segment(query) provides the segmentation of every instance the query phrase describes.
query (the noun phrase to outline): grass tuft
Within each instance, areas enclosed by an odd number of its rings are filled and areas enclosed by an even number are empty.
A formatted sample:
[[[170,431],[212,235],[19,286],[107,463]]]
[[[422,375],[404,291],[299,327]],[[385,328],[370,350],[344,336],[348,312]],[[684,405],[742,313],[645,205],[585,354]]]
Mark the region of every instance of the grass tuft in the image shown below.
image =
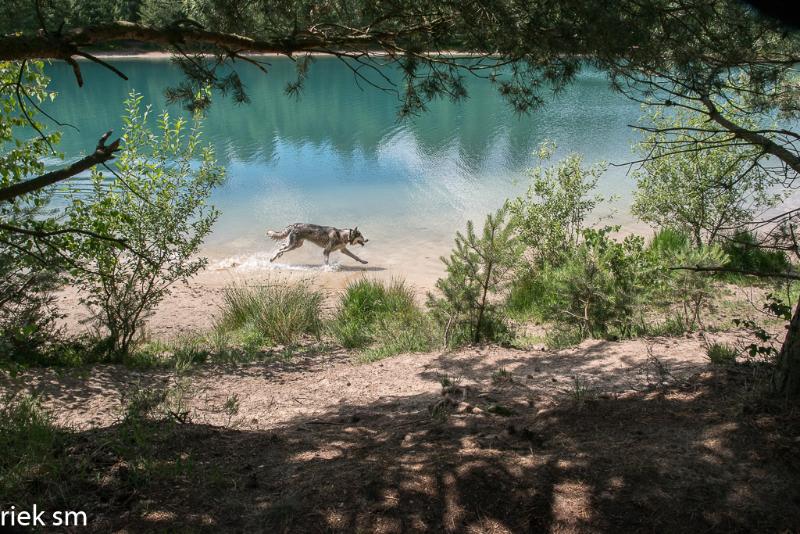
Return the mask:
[[[434,329],[430,320],[415,303],[413,290],[401,280],[394,280],[388,283],[364,278],[350,284],[342,297],[334,318],[329,327],[331,335],[345,348],[364,349],[359,356],[360,361],[370,362],[404,352],[419,352],[430,350],[434,343]]]
[[[738,353],[737,349],[730,345],[723,343],[713,343],[707,347],[707,356],[713,365],[730,365],[734,364]]]
[[[0,457],[0,502],[24,504],[25,496],[31,496],[31,492],[44,492],[50,490],[49,486],[55,486],[69,467],[61,454],[66,442],[67,433],[57,428],[49,415],[40,409],[37,399],[31,396],[7,395],[3,399],[0,408],[0,449],[3,453]]]
[[[216,325],[216,330],[222,335],[227,333],[239,336],[245,345],[252,346],[271,344],[293,344],[304,334],[319,336],[321,328],[320,318],[323,295],[320,291],[312,289],[307,281],[292,283],[280,282],[257,286],[231,286],[225,289],[221,313]]]
[[[584,334],[577,328],[566,326],[556,325],[546,333],[544,341],[547,349],[552,350],[559,350],[573,347],[581,343],[585,338]]]

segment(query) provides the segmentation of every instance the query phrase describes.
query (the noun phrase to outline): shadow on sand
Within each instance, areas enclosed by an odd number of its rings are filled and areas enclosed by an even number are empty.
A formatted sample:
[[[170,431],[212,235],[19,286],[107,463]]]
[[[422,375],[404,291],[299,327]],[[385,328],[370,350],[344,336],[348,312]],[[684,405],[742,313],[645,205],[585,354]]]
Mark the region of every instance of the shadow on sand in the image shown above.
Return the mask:
[[[149,431],[150,446],[145,468],[128,458],[113,458],[103,449],[119,432],[118,426],[77,433],[76,446],[67,450],[83,465],[88,476],[58,504],[88,511],[91,515],[91,530],[241,532],[623,532],[793,531],[800,523],[800,445],[796,438],[800,424],[797,415],[759,404],[742,404],[740,396],[747,383],[745,373],[724,370],[704,372],[669,388],[609,397],[563,398],[554,404],[541,405],[513,380],[503,383],[482,381],[457,393],[462,402],[437,413],[443,395],[427,394],[368,403],[344,403],[322,415],[296,418],[271,431],[247,431],[197,424],[153,423]],[[479,357],[458,363],[462,375],[486,376]],[[503,405],[502,415],[491,406]]]

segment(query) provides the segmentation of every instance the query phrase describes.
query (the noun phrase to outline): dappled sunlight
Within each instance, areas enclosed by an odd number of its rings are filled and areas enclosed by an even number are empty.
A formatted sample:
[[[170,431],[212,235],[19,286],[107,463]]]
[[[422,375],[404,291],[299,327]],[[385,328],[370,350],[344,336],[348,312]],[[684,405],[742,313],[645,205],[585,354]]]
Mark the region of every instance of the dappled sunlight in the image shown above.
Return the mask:
[[[691,355],[670,371],[677,379],[665,385],[654,384],[638,369],[649,360],[643,345],[636,342],[590,342],[565,352],[529,351],[477,346],[449,353],[409,354],[358,366],[340,355],[301,357],[295,362],[265,362],[232,368],[208,366],[187,375],[198,396],[188,399],[193,415],[188,424],[157,423],[155,457],[140,465],[100,455],[90,463],[97,474],[90,486],[111,495],[136,490],[127,524],[141,530],[186,527],[305,531],[319,526],[338,531],[406,532],[410,531],[491,532],[605,530],[679,529],[724,530],[746,526],[754,511],[776,506],[776,495],[793,495],[794,473],[774,451],[787,446],[770,414],[755,414],[751,423],[743,424],[741,412],[729,408],[731,395],[741,386],[722,371],[712,369]],[[111,366],[86,378],[93,388],[84,398],[121,391],[142,375]],[[72,407],[73,375],[54,379],[52,403]],[[119,427],[104,425],[80,434],[87,443],[108,442]],[[235,391],[243,416],[225,417],[217,407]],[[211,499],[216,503],[206,514],[211,522],[178,511],[202,506]],[[95,524],[114,528],[113,504],[107,513],[98,510]],[[150,385],[174,379],[161,372],[150,375]],[[788,520],[776,517],[771,525],[786,525]],[[696,339],[680,341],[692,348]]]
[[[707,453],[702,456],[708,462],[720,465],[726,464],[733,459],[735,455],[728,442],[728,436],[739,428],[739,424],[734,422],[729,422],[713,426],[706,430],[700,438],[699,448]]]
[[[591,486],[585,483],[574,481],[566,481],[555,485],[553,489],[553,499],[552,510],[553,520],[559,523],[561,527],[576,528],[589,525],[593,518],[591,501],[593,490]]]
[[[241,430],[193,424],[159,425],[157,457],[146,469],[172,473],[178,461],[185,473],[164,486],[154,472],[146,482],[138,484],[127,525],[134,529],[169,529],[176,527],[258,529],[305,531],[323,525],[330,530],[390,532],[425,531],[464,532],[574,531],[595,528],[614,530],[735,529],[747,524],[749,514],[769,508],[777,496],[792,492],[793,476],[777,457],[764,450],[772,446],[728,411],[717,411],[728,393],[716,392],[717,376],[695,383],[688,397],[677,387],[654,396],[647,392],[617,398],[599,399],[579,407],[567,396],[556,396],[546,414],[513,402],[521,394],[513,384],[492,385],[491,375],[481,376],[467,392],[465,401],[487,408],[480,413],[450,411],[445,418],[435,419],[426,407],[442,395],[425,394],[363,403],[344,402],[313,416],[293,415],[271,430]],[[94,464],[105,492],[129,491],[131,482],[100,464]],[[178,512],[177,502],[200,506],[212,496],[218,504],[208,510],[206,519]],[[499,415],[488,410],[490,403],[515,407],[513,415]],[[95,525],[115,526],[114,515],[97,514]],[[92,430],[102,442],[114,428]],[[158,500],[160,507],[148,507],[150,500]],[[765,455],[754,463],[753,452]]]

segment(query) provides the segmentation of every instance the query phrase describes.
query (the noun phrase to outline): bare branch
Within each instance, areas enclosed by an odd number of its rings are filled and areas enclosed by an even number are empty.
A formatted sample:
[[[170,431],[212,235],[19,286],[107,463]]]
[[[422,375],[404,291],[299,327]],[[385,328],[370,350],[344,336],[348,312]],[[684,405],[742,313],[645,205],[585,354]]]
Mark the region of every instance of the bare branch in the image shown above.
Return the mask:
[[[78,234],[83,235],[97,239],[111,242],[126,248],[127,241],[124,239],[101,235],[94,232],[82,229],[72,228],[60,228],[56,230],[49,231],[29,229],[10,225],[4,223],[0,223],[0,230],[4,230],[8,232],[20,234],[38,238],[46,238],[69,234]]]
[[[5,187],[0,189],[0,202],[11,202],[19,196],[30,193],[64,180],[91,168],[97,164],[104,163],[114,158],[115,154],[119,149],[120,138],[106,147],[105,143],[113,131],[107,131],[100,139],[95,150],[92,154],[81,159],[65,168],[49,172],[37,177]]]

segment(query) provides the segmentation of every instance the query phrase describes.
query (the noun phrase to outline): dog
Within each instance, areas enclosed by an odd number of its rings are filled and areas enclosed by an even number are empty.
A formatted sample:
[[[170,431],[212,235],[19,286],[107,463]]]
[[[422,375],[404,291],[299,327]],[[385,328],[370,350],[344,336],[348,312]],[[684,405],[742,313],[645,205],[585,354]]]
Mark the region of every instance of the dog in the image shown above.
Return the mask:
[[[369,263],[361,259],[347,249],[346,245],[359,245],[363,246],[368,242],[357,228],[349,229],[339,229],[334,227],[303,223],[298,223],[287,226],[281,231],[268,230],[266,234],[271,240],[284,240],[269,260],[273,262],[287,252],[299,248],[307,240],[322,248],[325,264],[329,265],[329,257],[331,253],[337,250],[363,264]]]

